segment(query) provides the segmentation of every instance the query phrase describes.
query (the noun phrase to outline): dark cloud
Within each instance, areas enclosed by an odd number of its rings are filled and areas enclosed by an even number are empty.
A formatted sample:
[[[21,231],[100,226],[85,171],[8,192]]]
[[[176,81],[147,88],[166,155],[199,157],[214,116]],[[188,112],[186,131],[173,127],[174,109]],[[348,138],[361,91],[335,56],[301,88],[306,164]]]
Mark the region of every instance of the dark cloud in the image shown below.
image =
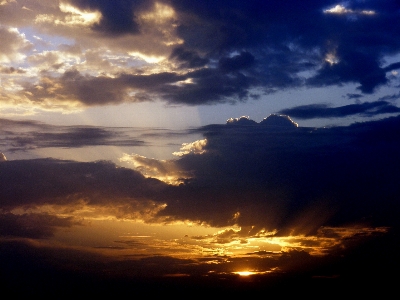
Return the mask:
[[[39,122],[31,121],[23,121],[0,119],[0,124],[2,128],[0,131],[0,141],[3,147],[9,151],[13,151],[48,147],[55,148],[59,147],[66,148],[73,148],[89,146],[143,146],[147,144],[140,136],[146,133],[146,130],[138,130],[134,128],[121,128],[86,126],[54,126]]]
[[[151,201],[168,206],[158,214],[170,220],[189,220],[205,222],[215,226],[239,225],[278,231],[282,234],[292,232],[312,234],[322,226],[339,226],[347,223],[364,222],[378,226],[390,226],[398,223],[394,212],[398,209],[395,199],[399,196],[397,170],[400,164],[398,156],[399,116],[373,122],[360,123],[345,127],[336,127],[317,129],[299,127],[285,116],[272,115],[259,123],[243,118],[230,121],[225,125],[210,125],[198,129],[208,141],[202,154],[191,153],[169,163],[183,174],[191,174],[192,178],[177,186],[170,186],[155,179],[146,178],[134,170],[117,167],[109,162],[84,163],[47,159],[3,161],[0,165],[0,194],[3,209],[12,209],[16,207],[37,204],[76,204],[79,199],[85,199],[87,205],[101,206],[110,203],[126,203],[122,210],[113,212],[121,215],[145,208]]]
[[[332,64],[326,62],[322,68],[317,73],[314,77],[308,79],[307,84],[311,86],[317,86],[317,87],[333,85],[341,85],[347,83],[358,83],[361,85],[357,88],[363,93],[370,94],[374,92],[377,87],[386,84],[388,81],[385,70],[380,67],[376,58],[369,54],[359,53],[353,51],[349,53],[345,53],[340,57],[345,61]]]
[[[395,62],[397,63],[393,63],[388,66],[384,68],[384,71],[389,72],[395,70],[400,69],[400,62]]]
[[[101,12],[101,21],[97,24],[93,25],[93,30],[109,35],[134,34],[138,34],[140,31],[139,23],[138,25],[135,12],[143,6],[147,2],[143,0],[118,0],[113,2],[100,0],[69,0],[69,2],[78,7],[85,10],[97,10]],[[153,1],[147,1],[148,3]]]
[[[223,125],[209,125],[196,130],[207,138],[206,152],[192,152],[168,163],[183,174],[191,174],[192,178],[177,186],[170,186],[158,180],[144,177],[134,170],[117,167],[109,162],[83,163],[50,159],[2,161],[0,165],[0,194],[3,209],[12,209],[16,207],[37,204],[57,204],[76,203],[80,199],[85,199],[87,205],[101,206],[110,203],[125,203],[122,210],[113,212],[122,215],[143,209],[152,202],[167,205],[158,215],[169,220],[189,220],[205,222],[215,226],[239,225],[278,231],[282,234],[292,232],[312,234],[322,226],[339,226],[347,223],[362,222],[376,226],[390,226],[398,223],[394,212],[398,209],[395,199],[399,196],[397,170],[400,164],[398,156],[399,116],[373,122],[359,123],[346,127],[336,127],[316,129],[298,126],[287,117],[272,115],[259,124],[246,118],[234,119]]]
[[[206,153],[200,154],[185,155],[175,163],[184,171],[189,171],[195,176],[186,184],[178,187],[173,201],[160,213],[170,217],[197,219],[219,226],[237,223],[242,226],[257,226],[258,228],[277,229],[283,234],[291,233],[311,233],[321,226],[336,225],[358,222],[383,226],[397,224],[394,212],[397,208],[395,199],[400,191],[396,188],[397,176],[396,169],[400,163],[397,153],[399,149],[398,137],[399,117],[374,122],[357,124],[347,127],[338,127],[315,129],[285,125],[280,127],[276,122],[244,123],[205,126],[201,130],[207,140]]]
[[[305,86],[314,87],[342,86],[346,84],[357,84],[361,94],[371,94],[381,87],[390,84],[394,77],[387,74],[399,68],[399,62],[387,64],[385,60],[389,56],[394,56],[400,51],[399,32],[395,28],[399,27],[398,5],[395,0],[387,0],[384,5],[374,2],[349,1],[338,9],[332,10],[339,3],[329,0],[309,0],[299,3],[295,1],[226,1],[193,3],[179,0],[159,1],[172,7],[175,12],[173,24],[181,44],[171,46],[168,59],[178,64],[178,70],[144,75],[139,72],[127,70],[118,74],[95,76],[81,73],[75,70],[67,70],[61,78],[44,77],[40,83],[34,86],[26,85],[23,93],[33,101],[38,102],[46,98],[56,101],[74,100],[89,106],[144,101],[152,101],[157,97],[171,103],[193,105],[224,103],[234,103],[256,97],[255,88],[260,93],[273,93],[280,90]],[[93,29],[113,37],[121,34],[132,33],[145,37],[147,31],[142,32],[136,16],[153,8],[154,1],[132,0],[121,0],[110,2],[99,0],[70,0],[72,4],[81,9],[97,10],[102,13],[102,19]]]
[[[174,7],[179,12],[196,16],[200,21],[193,18],[183,19],[179,32],[187,47],[206,52],[219,59],[221,71],[231,71],[237,68],[251,65],[258,72],[252,74],[258,85],[269,91],[279,88],[288,88],[303,85],[318,86],[341,85],[347,83],[359,83],[359,89],[364,93],[373,93],[378,87],[390,82],[385,73],[398,68],[398,62],[384,67],[381,57],[399,52],[400,44],[391,38],[398,35],[392,24],[399,22],[393,7],[397,7],[396,2],[390,1],[381,6],[375,2],[347,2],[348,14],[331,14],[324,12],[338,4],[333,1],[304,1],[300,4],[295,1],[282,3],[278,1],[245,1],[209,3],[205,1],[198,4],[189,4],[182,1],[172,1]],[[318,70],[316,74],[305,82],[297,75],[302,71]],[[328,55],[334,55],[335,63],[324,62]],[[225,53],[239,51],[240,55],[229,57]],[[375,11],[375,14],[357,14],[363,11]],[[255,85],[248,85],[244,89],[249,89]],[[203,25],[199,29],[198,22]],[[318,49],[318,53],[313,50]]]
[[[255,55],[257,66],[265,66],[259,76],[267,75],[273,68],[273,57],[285,53],[292,64],[279,63],[279,71],[283,74],[288,73],[285,86],[292,86],[289,80],[297,75],[292,68],[303,68],[307,66],[310,71],[316,68],[326,59],[326,55],[331,54],[335,56],[336,64],[326,64],[306,83],[313,86],[341,85],[345,83],[360,83],[359,89],[364,93],[371,93],[378,87],[388,83],[386,72],[398,68],[398,62],[384,68],[381,60],[383,56],[398,53],[400,45],[395,38],[399,33],[394,29],[399,22],[397,14],[399,4],[395,1],[389,1],[384,3],[351,1],[345,3],[346,14],[330,13],[326,12],[338,4],[334,1],[307,1],[300,3],[293,1],[283,3],[278,1],[243,1],[210,3],[206,1],[196,4],[177,0],[171,2],[177,11],[195,17],[183,19],[178,31],[188,47],[204,51],[218,55],[225,52],[246,49]],[[315,49],[319,50],[319,55],[315,55]],[[375,13],[368,14],[363,11]]]
[[[397,249],[392,245],[398,245],[398,199],[400,195],[399,183],[400,116],[371,122],[357,123],[346,127],[312,128],[298,126],[287,116],[272,115],[258,123],[244,117],[230,120],[225,124],[204,126],[195,130],[207,139],[206,152],[187,154],[172,162],[174,166],[194,176],[179,186],[171,186],[152,178],[146,178],[136,171],[120,167],[105,161],[87,163],[49,159],[2,161],[0,165],[0,221],[1,225],[0,254],[5,260],[0,275],[7,274],[28,282],[31,274],[41,274],[40,280],[53,278],[60,288],[65,278],[90,278],[92,283],[107,278],[118,279],[120,289],[124,279],[135,280],[164,276],[162,282],[170,275],[181,276],[191,275],[193,286],[198,286],[197,276],[208,279],[207,285],[221,277],[230,284],[237,281],[226,274],[244,267],[276,271],[272,277],[261,277],[253,282],[264,283],[263,279],[273,280],[283,275],[298,278],[338,278],[353,283],[354,278],[373,281],[387,272],[392,262],[398,260]],[[311,247],[318,242],[313,238],[343,238],[338,246],[326,250],[325,256],[314,256],[301,249],[278,253],[254,252],[245,257],[203,256],[202,260],[182,259],[159,255],[126,257],[122,260],[114,260],[85,251],[41,246],[40,251],[36,245],[9,238],[49,238],[57,230],[80,224],[75,219],[58,217],[42,213],[28,213],[27,209],[48,205],[62,207],[71,212],[82,203],[93,208],[105,208],[108,215],[135,219],[135,212],[144,215],[154,208],[153,216],[145,221],[156,222],[161,216],[163,221],[187,220],[217,226],[238,225],[242,230],[226,229],[213,236],[215,243],[244,242],[247,237],[259,238],[262,230],[277,230],[276,236],[304,234],[311,239],[298,238],[297,246]],[[116,240],[117,246],[107,247],[111,251],[120,251],[143,245],[135,240]],[[372,228],[346,238],[346,225],[355,228]],[[193,240],[205,239],[194,235]],[[330,282],[335,286],[343,281]],[[164,209],[155,209],[165,203]],[[377,227],[385,230],[373,231]]]
[[[301,119],[324,118],[340,118],[355,115],[365,115],[372,116],[376,115],[392,113],[396,113],[400,112],[400,108],[386,101],[380,100],[381,101],[359,103],[347,105],[339,107],[332,107],[326,104],[315,104],[299,106],[282,110],[278,113],[287,114],[295,118]]]
[[[238,71],[242,69],[245,69],[251,66],[254,62],[254,57],[251,53],[247,52],[243,52],[239,54],[232,57],[227,58],[225,57],[220,59],[219,64],[219,68],[224,72],[228,72],[226,73]]]
[[[32,101],[39,102],[45,99],[52,99],[50,101],[63,103],[66,95],[72,100],[78,101],[85,106],[106,105],[114,103],[152,101],[154,97],[160,96],[165,100],[171,103],[193,105],[208,104],[222,102],[234,102],[240,100],[245,100],[250,96],[249,89],[260,84],[254,77],[238,72],[231,74],[225,74],[218,69],[203,69],[191,71],[184,74],[179,74],[172,72],[157,73],[148,75],[118,74],[115,78],[105,77],[97,77],[81,74],[76,70],[69,70],[60,78],[45,77],[38,85],[27,85],[24,91]],[[186,84],[182,82],[189,79],[193,82]],[[135,90],[135,95],[128,95],[132,90]]]
[[[63,218],[57,217],[53,215],[45,214],[30,213],[30,214],[25,213],[20,215],[9,213],[0,214],[0,236],[13,237],[42,238],[49,238],[53,236],[56,228],[65,227],[70,227],[73,225],[78,225],[80,222],[74,221],[72,217],[67,217]]]
[[[170,56],[171,59],[177,59],[180,63],[181,61],[181,67],[184,68],[191,68],[202,67],[207,64],[208,60],[205,58],[200,57],[196,52],[184,49],[183,47],[178,47],[173,50]]]
[[[363,97],[363,95],[359,94],[347,94],[347,98],[350,99],[358,99]]]
[[[112,163],[104,161],[84,163],[51,159],[37,159],[35,160],[22,160],[4,161],[0,163],[1,208],[5,210],[11,210],[16,207],[47,204],[60,205],[75,205],[83,198],[90,205],[103,205],[111,201],[120,201],[116,199],[125,199],[128,210],[131,205],[137,209],[141,206],[136,200],[142,200],[144,205],[149,200],[157,200],[159,190],[165,188],[165,184],[155,179],[146,179],[139,173],[130,169],[118,168]]]
[[[145,141],[132,139],[122,133],[105,129],[93,127],[75,127],[73,128],[66,128],[58,132],[32,132],[28,134],[17,134],[13,138],[8,137],[8,141],[11,145],[13,150],[22,149],[30,147],[40,148],[51,147],[55,147],[72,148],[76,147],[109,145],[116,146],[141,146],[145,145]]]
[[[217,70],[205,70],[195,71],[187,74],[186,77],[191,78],[193,83],[181,85],[163,85],[159,90],[163,97],[172,103],[192,105],[212,104],[221,103],[234,103],[238,101],[246,101],[250,95],[249,89],[253,86],[257,85],[256,79],[252,77],[239,72],[232,74],[225,74],[221,73]]]
[[[382,97],[377,100],[381,101],[391,101],[396,100],[400,98],[400,93],[396,93],[398,94],[389,95]]]

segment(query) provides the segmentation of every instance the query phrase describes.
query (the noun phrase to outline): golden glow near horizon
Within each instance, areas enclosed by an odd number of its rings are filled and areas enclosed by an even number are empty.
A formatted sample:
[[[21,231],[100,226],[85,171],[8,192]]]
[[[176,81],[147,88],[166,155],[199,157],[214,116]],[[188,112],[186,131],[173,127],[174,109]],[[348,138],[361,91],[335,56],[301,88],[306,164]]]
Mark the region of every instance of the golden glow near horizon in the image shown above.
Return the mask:
[[[234,272],[234,274],[237,274],[241,276],[248,276],[252,275],[257,274],[257,272],[251,271],[236,271],[238,272]]]
[[[333,247],[339,247],[347,240],[361,236],[366,236],[378,233],[386,233],[388,228],[371,228],[358,226],[337,228],[333,227],[323,227],[313,236],[298,235],[286,236],[276,236],[274,231],[270,232],[263,229],[256,230],[252,227],[231,226],[227,227],[213,227],[200,222],[190,221],[169,221],[155,215],[166,206],[158,205],[149,202],[147,206],[132,204],[128,206],[121,205],[118,201],[104,205],[90,205],[82,200],[77,202],[75,206],[47,205],[32,207],[21,207],[10,211],[13,215],[20,216],[19,221],[23,225],[28,226],[42,217],[46,218],[56,217],[60,220],[69,220],[69,226],[59,226],[52,237],[38,241],[38,245],[49,247],[60,247],[85,251],[102,255],[104,259],[133,260],[159,255],[198,261],[198,264],[220,265],[235,261],[240,262],[237,266],[231,265],[236,271],[227,272],[223,274],[235,274],[241,277],[271,273],[280,271],[279,267],[272,265],[251,265],[251,261],[257,259],[274,261],[284,254],[292,250],[303,251],[313,256],[325,256]]]

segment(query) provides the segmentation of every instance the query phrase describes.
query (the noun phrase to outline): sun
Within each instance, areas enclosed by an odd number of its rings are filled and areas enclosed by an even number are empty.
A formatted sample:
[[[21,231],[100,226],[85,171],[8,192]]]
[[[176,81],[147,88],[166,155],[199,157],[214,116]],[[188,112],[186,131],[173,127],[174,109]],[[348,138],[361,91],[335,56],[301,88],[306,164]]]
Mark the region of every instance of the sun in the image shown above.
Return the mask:
[[[252,275],[257,274],[257,272],[251,271],[236,271],[238,272],[234,272],[234,274],[239,274],[237,275],[242,276],[244,277]]]

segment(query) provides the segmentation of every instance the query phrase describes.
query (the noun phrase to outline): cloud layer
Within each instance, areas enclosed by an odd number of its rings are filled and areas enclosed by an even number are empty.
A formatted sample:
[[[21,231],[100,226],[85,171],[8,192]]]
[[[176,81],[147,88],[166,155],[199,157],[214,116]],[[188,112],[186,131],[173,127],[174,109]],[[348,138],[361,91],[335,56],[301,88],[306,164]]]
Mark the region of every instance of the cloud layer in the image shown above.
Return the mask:
[[[347,127],[337,127],[316,129],[298,126],[285,116],[272,115],[258,123],[244,117],[230,120],[224,125],[209,125],[195,130],[205,135],[203,141],[186,145],[176,160],[160,161],[136,155],[126,155],[123,160],[133,163],[135,170],[118,167],[110,162],[93,162],[85,163],[49,159],[2,161],[0,165],[2,209],[8,211],[18,208],[36,205],[60,205],[119,206],[113,213],[123,217],[131,216],[156,221],[170,222],[187,220],[219,227],[237,225],[246,228],[254,227],[256,232],[263,230],[280,234],[315,234],[323,226],[342,226],[346,224],[355,223],[371,226],[398,226],[396,214],[398,192],[396,171],[400,163],[398,156],[399,117],[394,117],[375,122],[357,123]],[[170,185],[151,177],[158,178],[166,182],[180,182],[180,185]],[[149,207],[146,214],[140,209]]]
[[[7,263],[0,272],[1,276],[18,278],[17,282],[6,281],[11,286],[23,282],[22,291],[35,291],[41,284],[32,284],[32,274],[40,281],[53,282],[55,287],[64,287],[66,278],[85,278],[91,282],[118,283],[115,288],[126,289],[125,280],[129,280],[130,287],[144,288],[144,284],[165,283],[170,276],[188,277],[188,281],[170,279],[175,288],[190,287],[207,287],[232,288],[231,283],[239,289],[268,287],[279,288],[294,276],[298,284],[300,278],[315,287],[314,275],[326,276],[334,286],[354,282],[354,278],[373,281],[385,278],[389,267],[398,258],[395,246],[399,240],[398,202],[399,136],[399,116],[372,122],[358,123],[346,127],[312,128],[299,126],[286,116],[271,115],[258,123],[246,117],[232,118],[225,124],[204,126],[193,130],[203,134],[204,140],[185,144],[176,160],[158,161],[135,155],[126,155],[124,159],[141,164],[136,170],[121,167],[108,161],[84,162],[52,159],[0,160],[0,253]],[[212,235],[197,235],[162,241],[155,245],[148,244],[138,236],[118,237],[112,245],[86,248],[52,243],[52,237],[72,230],[77,234],[80,228],[91,228],[90,220],[110,220],[133,220],[155,225],[182,222],[215,226],[223,229]],[[226,275],[245,267],[272,272],[271,277],[262,277],[243,287],[235,276]],[[270,251],[258,251],[256,246],[241,256],[216,254],[218,250],[226,245],[234,245],[233,251],[256,242],[266,245],[270,242]],[[187,258],[191,249],[196,249],[196,243],[204,243],[201,257]],[[159,180],[168,175],[181,177],[180,185],[172,185]],[[291,251],[279,251],[280,246],[272,242],[272,237],[292,245]],[[185,259],[174,256],[174,251],[183,251]],[[73,284],[87,291],[91,285]],[[221,275],[227,285],[220,286]],[[312,256],[311,249],[319,254]],[[135,230],[131,223],[128,230]]]
[[[363,95],[372,94],[382,87],[398,85],[399,62],[394,59],[400,50],[397,27],[399,7],[397,1],[369,2],[349,1],[344,5],[330,0],[324,1],[311,0],[306,2],[252,1],[186,3],[178,0],[142,1],[114,1],[112,6],[103,1],[92,0],[46,1],[2,1],[0,8],[0,34],[7,42],[0,49],[3,91],[0,100],[6,105],[16,104],[50,110],[72,110],[88,106],[160,100],[172,104],[199,105],[244,101],[289,88],[341,86],[354,83]],[[33,26],[30,32],[22,32],[27,25]],[[48,36],[58,36],[59,39],[46,40]]]

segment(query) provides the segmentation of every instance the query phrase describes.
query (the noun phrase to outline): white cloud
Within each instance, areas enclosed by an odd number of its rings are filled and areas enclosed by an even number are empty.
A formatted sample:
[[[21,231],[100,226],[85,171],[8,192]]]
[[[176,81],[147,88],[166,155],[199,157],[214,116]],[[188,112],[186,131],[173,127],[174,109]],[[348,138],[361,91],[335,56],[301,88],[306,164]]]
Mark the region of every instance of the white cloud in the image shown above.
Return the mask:
[[[351,9],[348,9],[342,5],[337,5],[329,9],[324,10],[324,13],[333,14],[355,14],[370,15],[374,15],[375,13],[375,11],[369,10],[356,11]]]
[[[206,152],[206,150],[204,150],[204,148],[207,144],[207,139],[202,139],[204,140],[198,140],[191,143],[183,143],[182,146],[178,152],[174,152],[173,155],[177,156],[181,156],[186,155],[191,153],[194,154],[202,154]]]

